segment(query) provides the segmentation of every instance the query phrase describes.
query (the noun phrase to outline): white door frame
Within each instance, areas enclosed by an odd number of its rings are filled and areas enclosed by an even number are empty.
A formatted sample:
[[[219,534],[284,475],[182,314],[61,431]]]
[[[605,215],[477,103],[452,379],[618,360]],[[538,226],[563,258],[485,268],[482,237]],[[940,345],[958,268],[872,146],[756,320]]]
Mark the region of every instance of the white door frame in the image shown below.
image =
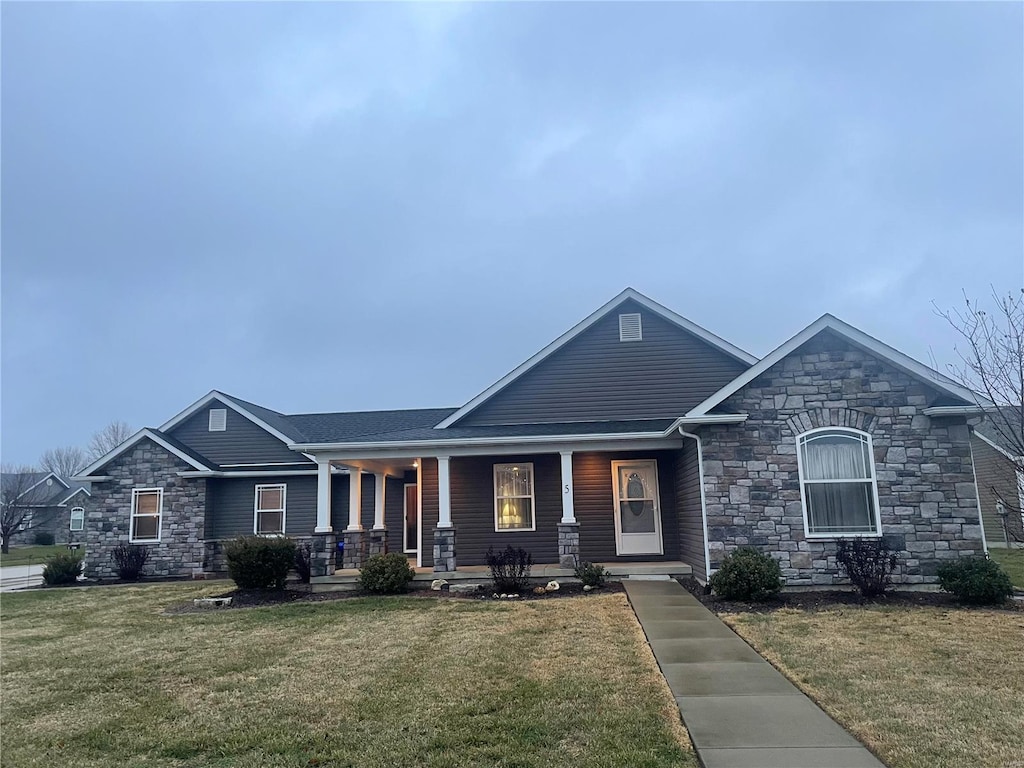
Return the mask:
[[[408,509],[408,487],[417,487],[418,483],[403,483],[403,554],[418,554],[420,509],[417,513],[417,530],[414,543],[417,546],[409,548],[407,515]]]
[[[648,555],[664,555],[664,546],[661,519],[660,486],[658,475],[658,463],[656,459],[631,459],[633,460],[612,461],[611,466],[613,485],[613,508],[616,542],[616,554],[620,556]],[[621,524],[621,509],[620,504],[621,498],[619,484],[619,468],[630,465],[649,467],[653,466],[654,486],[654,511],[655,531],[651,534],[640,534],[654,537],[657,541],[656,549],[652,546],[649,551],[623,551],[623,536]],[[628,536],[635,536],[638,534],[624,534]]]

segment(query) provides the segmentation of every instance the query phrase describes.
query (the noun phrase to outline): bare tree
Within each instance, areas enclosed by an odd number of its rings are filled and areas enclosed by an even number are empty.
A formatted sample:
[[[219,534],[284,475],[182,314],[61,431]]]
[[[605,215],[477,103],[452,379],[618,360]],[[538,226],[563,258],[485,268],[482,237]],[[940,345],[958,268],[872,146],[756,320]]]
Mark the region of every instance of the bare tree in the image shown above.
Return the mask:
[[[23,466],[18,467],[4,466],[0,472],[0,553],[8,554],[11,538],[27,520],[26,519],[33,510],[31,501],[34,497],[29,491],[40,478],[37,470],[31,467]]]
[[[962,339],[954,348],[961,362],[949,366],[953,379],[982,396],[977,398],[977,404],[983,409],[986,423],[1011,458],[1018,477],[1024,472],[1024,291],[1002,295],[992,289],[993,312],[986,311],[983,306],[965,296],[963,308],[938,312],[957,332]],[[1022,513],[1020,494],[1004,494],[994,489],[1005,508],[1018,514]]]
[[[48,449],[41,456],[39,462],[41,469],[55,473],[62,478],[68,478],[73,476],[88,464],[84,451],[76,446],[63,447]]]
[[[88,446],[88,461],[92,462],[109,452],[125,441],[133,434],[133,430],[126,422],[115,420],[93,435]]]

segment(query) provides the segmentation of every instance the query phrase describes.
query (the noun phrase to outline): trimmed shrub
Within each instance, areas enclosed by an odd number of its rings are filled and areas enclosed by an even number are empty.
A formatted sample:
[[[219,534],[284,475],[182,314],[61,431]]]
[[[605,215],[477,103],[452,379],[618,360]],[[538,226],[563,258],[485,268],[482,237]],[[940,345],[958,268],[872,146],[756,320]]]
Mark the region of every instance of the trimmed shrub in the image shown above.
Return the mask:
[[[521,548],[514,548],[510,545],[498,553],[491,546],[487,551],[486,558],[495,590],[500,593],[519,593],[528,589],[530,573],[532,566],[532,556],[525,550]]]
[[[414,576],[414,572],[409,563],[406,555],[396,552],[374,555],[366,559],[360,571],[359,581],[362,588],[370,592],[382,594],[391,594],[405,591]]]
[[[601,565],[586,561],[577,565],[574,570],[574,574],[584,586],[589,586],[595,588],[601,587],[606,583],[607,570]]]
[[[33,541],[35,545],[44,546],[51,546],[55,544],[55,534],[51,532],[41,531],[35,532]]]
[[[840,538],[837,542],[837,560],[852,583],[864,598],[871,598],[884,594],[891,584],[891,576],[897,565],[897,556],[884,539]]]
[[[59,552],[46,561],[42,575],[44,582],[48,585],[58,585],[75,584],[82,570],[82,559],[80,555],[70,552]]]
[[[940,566],[937,573],[940,586],[943,590],[952,593],[963,603],[975,605],[999,605],[1006,601],[1013,593],[1011,580],[998,564],[985,556],[973,556],[947,562]]]
[[[120,579],[133,582],[141,580],[143,568],[149,557],[149,549],[143,546],[122,543],[111,552],[111,558],[114,562]]]
[[[291,539],[280,537],[245,536],[229,542],[225,545],[224,549],[229,575],[240,589],[283,589],[288,575],[295,562],[295,543]]]
[[[311,572],[312,546],[307,540],[297,544],[295,552],[294,568],[299,576],[302,583],[308,584],[310,582]]]
[[[725,600],[764,601],[777,595],[781,589],[781,568],[776,560],[752,547],[746,546],[737,549],[724,558],[719,569],[711,576],[709,583],[714,593]]]

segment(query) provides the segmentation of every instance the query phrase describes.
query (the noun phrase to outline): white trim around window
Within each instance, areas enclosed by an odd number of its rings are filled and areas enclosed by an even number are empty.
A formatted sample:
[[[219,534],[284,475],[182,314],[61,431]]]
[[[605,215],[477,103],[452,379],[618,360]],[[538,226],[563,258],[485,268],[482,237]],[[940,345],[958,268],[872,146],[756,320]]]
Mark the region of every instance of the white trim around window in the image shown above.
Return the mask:
[[[874,455],[870,434],[856,429],[837,427],[825,427],[811,430],[797,436],[797,457],[805,535],[809,539],[832,539],[842,537],[878,537],[882,536]],[[820,451],[819,455],[811,456],[813,451]]]
[[[286,484],[259,484],[255,486],[254,501],[254,531],[255,535],[277,536],[284,535],[286,528]],[[279,516],[279,525],[271,524],[269,520],[267,525],[261,525],[261,518],[264,514],[273,520],[275,516]]]
[[[496,463],[493,470],[494,486],[494,517],[495,533],[532,531],[536,531],[536,511],[534,465],[528,462]]]
[[[132,495],[129,538],[131,543],[157,543],[161,541],[162,523],[163,488],[133,488]],[[155,518],[155,535],[138,535],[138,527],[142,524],[148,529]],[[155,496],[155,506],[152,504]]]
[[[81,506],[77,506],[71,509],[70,514],[69,530],[75,532],[79,532],[84,530],[85,509]]]

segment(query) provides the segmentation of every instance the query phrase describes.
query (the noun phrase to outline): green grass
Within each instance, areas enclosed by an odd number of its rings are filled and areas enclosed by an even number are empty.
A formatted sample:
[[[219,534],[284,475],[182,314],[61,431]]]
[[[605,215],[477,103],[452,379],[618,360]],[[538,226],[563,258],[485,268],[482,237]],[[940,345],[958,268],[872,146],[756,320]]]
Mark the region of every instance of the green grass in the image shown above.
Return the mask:
[[[51,556],[59,552],[68,552],[67,545],[40,546],[12,547],[8,554],[0,554],[0,567],[42,564]]]
[[[990,557],[998,563],[1001,567],[1010,577],[1011,581],[1015,587],[1024,589],[1024,549],[1014,549],[992,548],[989,551]]]
[[[2,688],[3,764],[14,766],[415,766],[601,766],[697,766],[667,687],[622,593],[509,605],[409,597],[349,600],[164,616],[163,608],[224,590],[224,585],[177,584],[56,590],[4,595],[0,608],[3,638]]]

